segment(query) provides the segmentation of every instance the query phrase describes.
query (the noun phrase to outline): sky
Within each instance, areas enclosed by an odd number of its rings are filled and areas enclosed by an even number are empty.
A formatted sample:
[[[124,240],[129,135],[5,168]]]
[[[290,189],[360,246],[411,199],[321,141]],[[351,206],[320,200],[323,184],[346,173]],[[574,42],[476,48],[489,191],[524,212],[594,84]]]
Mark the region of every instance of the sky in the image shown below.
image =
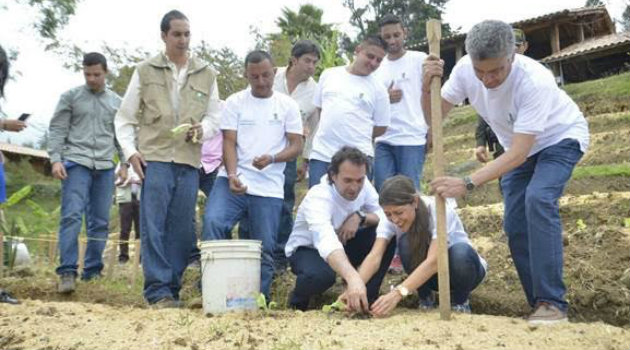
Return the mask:
[[[138,47],[150,52],[157,52],[163,48],[159,33],[159,22],[164,13],[174,8],[178,9],[187,15],[191,24],[192,39],[191,46],[198,44],[202,39],[215,48],[230,47],[242,58],[255,44],[250,28],[255,27],[265,34],[279,31],[275,23],[284,6],[296,11],[301,4],[310,3],[324,10],[323,23],[334,23],[341,30],[352,36],[357,31],[347,23],[351,12],[342,6],[343,0],[267,0],[263,1],[241,0],[82,0],[67,26],[57,35],[62,41],[78,45],[86,52],[99,50],[104,42],[111,47],[132,49]],[[62,66],[63,59],[55,54],[44,50],[44,45],[33,28],[37,12],[12,0],[7,0],[5,5],[0,5],[0,44],[6,49],[19,50],[19,56],[11,68],[14,79],[8,82],[5,88],[6,98],[0,101],[3,111],[11,118],[16,118],[22,113],[32,113],[27,130],[19,134],[0,133],[0,141],[11,137],[11,142],[18,143],[35,139],[43,134],[51,117],[59,97],[65,91],[83,83],[82,73],[65,70]],[[538,16],[568,8],[577,8],[583,6],[586,0],[534,0],[518,1],[492,0],[448,0],[443,20],[453,28],[466,32],[476,23],[485,19],[496,19],[511,22]],[[620,18],[625,6],[624,0],[604,0],[612,17]],[[355,0],[360,5],[368,0]]]

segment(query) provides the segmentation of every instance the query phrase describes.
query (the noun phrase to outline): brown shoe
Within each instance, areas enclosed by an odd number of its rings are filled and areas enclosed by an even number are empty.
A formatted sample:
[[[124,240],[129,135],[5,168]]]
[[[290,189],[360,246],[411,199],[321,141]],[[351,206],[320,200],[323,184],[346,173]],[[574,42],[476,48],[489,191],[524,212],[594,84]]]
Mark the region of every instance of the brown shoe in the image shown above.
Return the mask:
[[[534,312],[527,319],[530,324],[543,325],[559,323],[568,322],[567,314],[556,307],[552,304],[544,302],[541,302],[536,305]]]

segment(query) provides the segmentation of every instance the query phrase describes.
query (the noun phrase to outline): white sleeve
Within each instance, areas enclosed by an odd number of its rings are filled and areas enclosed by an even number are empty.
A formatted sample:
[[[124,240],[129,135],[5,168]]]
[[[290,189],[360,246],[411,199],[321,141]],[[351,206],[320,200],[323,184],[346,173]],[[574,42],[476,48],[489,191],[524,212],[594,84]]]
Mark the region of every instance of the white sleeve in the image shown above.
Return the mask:
[[[285,132],[288,133],[303,135],[303,126],[299,106],[296,102],[291,99],[286,100],[289,102],[287,110],[287,115],[285,125]]]
[[[445,203],[446,211],[446,227],[447,241],[450,241],[450,237],[459,231],[461,231],[463,226],[459,217],[457,213],[453,207],[447,203]],[[432,238],[433,240],[437,239],[437,213],[436,208],[435,201],[433,201],[429,208],[431,215],[432,226],[431,229]]]
[[[226,101],[225,106],[221,111],[221,115],[220,130],[238,130],[238,114],[239,116],[238,110],[239,106],[235,101],[237,96],[233,95]]]
[[[441,92],[442,98],[454,105],[461,103],[468,97],[466,94],[465,87],[466,81],[463,72],[464,67],[462,63],[463,59],[460,59],[451,72],[449,78],[442,87]]]
[[[374,126],[386,126],[386,127],[390,125],[390,105],[389,96],[386,88],[375,79],[375,83],[374,85],[376,90],[375,93],[375,108],[373,114],[373,118]]]
[[[313,245],[318,251],[321,257],[326,260],[329,254],[338,249],[343,249],[343,245],[338,238],[332,223],[332,218],[331,214],[333,209],[331,199],[327,198],[316,191],[310,191],[302,203],[303,209],[303,214],[309,231],[313,233]]]
[[[202,141],[210,140],[214,134],[218,131],[221,118],[221,102],[219,98],[218,88],[216,79],[215,77],[211,90],[207,107],[206,112],[201,122],[202,123],[203,133]]]
[[[382,238],[388,241],[393,237],[394,237],[397,229],[396,226],[387,219],[383,211],[382,210],[376,214],[379,216],[379,223],[376,230],[376,238]]]
[[[115,117],[115,127],[116,137],[123,151],[124,155],[127,161],[131,156],[137,152],[135,140],[136,140],[136,134],[135,130],[138,124],[137,113],[140,106],[140,82],[137,68],[133,73],[126,92],[119,109]]]
[[[516,133],[535,135],[541,134],[545,129],[552,107],[552,100],[557,92],[553,91],[557,87],[546,84],[544,79],[541,83],[534,82],[528,78],[519,89],[519,102],[517,106],[516,117],[513,127],[513,132]]]

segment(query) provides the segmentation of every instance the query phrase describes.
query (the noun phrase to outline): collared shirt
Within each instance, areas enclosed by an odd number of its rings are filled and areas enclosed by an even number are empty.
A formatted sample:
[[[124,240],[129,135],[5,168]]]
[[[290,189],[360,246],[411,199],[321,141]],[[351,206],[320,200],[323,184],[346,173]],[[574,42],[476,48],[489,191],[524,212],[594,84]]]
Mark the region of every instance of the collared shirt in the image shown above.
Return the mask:
[[[52,163],[63,161],[71,161],[92,169],[109,169],[114,167],[114,153],[117,148],[115,137],[114,118],[120,105],[120,97],[115,93],[107,88],[99,92],[93,92],[86,84],[72,89],[62,94],[53,116],[50,122],[49,131],[48,152]]]
[[[123,102],[118,113],[118,133],[117,137],[127,160],[137,152],[135,143],[136,137],[136,132],[134,126],[138,124],[137,114],[140,106],[141,98],[141,84],[137,69],[133,74],[127,89]],[[202,142],[212,137],[219,127],[220,119],[220,109],[218,89],[216,79],[210,93],[206,114],[202,120],[203,135]],[[179,92],[186,82],[187,76],[188,60],[185,66],[178,69],[174,63],[169,60],[167,56],[163,53],[166,58],[167,63],[172,73],[172,78],[174,83],[170,92],[172,106],[176,112],[179,108]]]
[[[340,228],[348,216],[358,210],[362,210],[368,213],[374,213],[379,217],[380,221],[387,220],[378,202],[379,197],[373,186],[366,177],[363,187],[355,200],[351,201],[344,198],[339,194],[334,185],[329,184],[327,175],[323,175],[320,183],[310,189],[299,206],[293,230],[285,246],[285,253],[288,258],[301,246],[309,247],[317,249],[321,257],[325,260],[334,250],[343,250],[343,245],[337,235],[336,230]]]
[[[288,95],[298,103],[303,124],[309,131],[305,141],[302,154],[304,158],[308,159],[312,145],[313,137],[317,129],[319,121],[319,118],[315,116],[316,107],[313,103],[313,97],[318,84],[314,80],[311,76],[306,80],[301,82],[294,88],[293,92],[289,93],[286,76],[288,67],[278,67],[276,73],[273,86],[273,90]]]

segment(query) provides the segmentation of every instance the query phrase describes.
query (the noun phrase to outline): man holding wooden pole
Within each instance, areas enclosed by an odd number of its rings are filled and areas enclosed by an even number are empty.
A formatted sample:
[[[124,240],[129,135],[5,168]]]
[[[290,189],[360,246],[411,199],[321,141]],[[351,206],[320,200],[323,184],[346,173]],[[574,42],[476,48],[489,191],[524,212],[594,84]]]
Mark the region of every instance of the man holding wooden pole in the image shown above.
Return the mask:
[[[556,84],[554,78],[546,68],[534,60],[514,53],[514,36],[510,25],[499,21],[484,21],[474,26],[466,37],[466,55],[456,64],[441,92],[441,106],[445,115],[457,104],[468,98],[471,104],[490,126],[506,150],[504,154],[469,176],[462,178],[443,176],[435,178],[431,183],[431,189],[438,195],[444,197],[459,197],[492,180],[502,177],[501,184],[504,195],[504,227],[513,259],[529,304],[533,310],[528,319],[529,323],[540,324],[566,322],[568,305],[565,296],[566,290],[562,278],[563,261],[562,230],[558,202],[573,169],[588,147],[589,138],[587,122],[575,103]],[[435,56],[429,56],[424,65],[423,107],[427,116],[431,103],[428,83],[431,77],[443,75],[443,62]]]

